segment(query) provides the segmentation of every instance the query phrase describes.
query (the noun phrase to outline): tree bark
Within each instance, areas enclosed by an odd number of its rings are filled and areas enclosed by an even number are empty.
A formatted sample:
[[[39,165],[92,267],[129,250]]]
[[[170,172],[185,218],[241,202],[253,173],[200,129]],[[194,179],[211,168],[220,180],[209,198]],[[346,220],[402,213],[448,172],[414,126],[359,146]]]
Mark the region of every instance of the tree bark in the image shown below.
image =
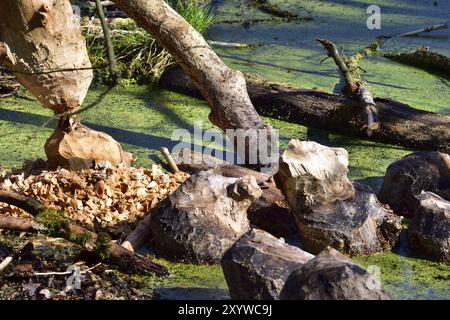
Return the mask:
[[[301,89],[270,82],[257,77],[246,75],[248,92],[252,101],[258,112],[264,115],[303,125],[327,130],[341,134],[359,137],[370,140],[424,150],[439,150],[445,152],[450,152],[450,116],[419,110],[405,104],[385,98],[373,98],[377,105],[378,117],[380,124],[379,129],[368,138],[363,129],[366,124],[366,119],[361,112],[360,101],[320,91]],[[164,72],[160,84],[165,88],[196,97],[201,97],[200,93],[186,74],[177,67]]]
[[[190,77],[212,108],[208,119],[223,130],[230,129],[262,129],[268,132],[268,139],[274,136],[273,129],[261,119],[251,102],[247,91],[245,78],[241,72],[227,67],[219,58],[202,36],[163,0],[136,0],[132,1],[118,0],[114,2],[141,26],[151,34],[167,50]],[[247,145],[246,152],[249,148]]]
[[[0,229],[12,230],[16,231],[27,232],[36,232],[45,230],[45,227],[41,225],[33,219],[13,217],[0,214]]]
[[[0,191],[0,201],[17,207],[24,210],[32,215],[36,215],[40,213],[45,208],[39,201],[32,198],[21,195],[13,192],[5,191]]]
[[[12,70],[18,81],[28,89],[45,106],[52,109],[57,114],[76,111],[80,106],[85,97],[93,77],[93,75],[84,40],[79,29],[77,19],[73,13],[69,1],[65,0],[41,0],[29,1],[1,0],[0,6],[0,61]],[[54,71],[63,69],[68,71]]]

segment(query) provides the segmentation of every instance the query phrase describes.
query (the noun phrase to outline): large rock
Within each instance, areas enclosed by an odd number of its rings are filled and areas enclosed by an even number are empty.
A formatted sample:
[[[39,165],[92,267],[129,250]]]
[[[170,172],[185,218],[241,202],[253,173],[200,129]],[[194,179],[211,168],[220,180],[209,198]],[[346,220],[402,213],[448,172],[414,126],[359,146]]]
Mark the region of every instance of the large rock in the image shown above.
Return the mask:
[[[430,192],[423,192],[416,197],[419,203],[408,231],[409,243],[412,249],[418,253],[432,258],[436,260],[450,262],[450,202],[443,199],[437,195]]]
[[[300,267],[314,256],[296,247],[287,244],[281,239],[276,238],[264,231],[256,229],[253,229],[245,234],[226,252],[221,261],[222,268],[229,288],[230,295],[232,299],[261,299],[266,300],[279,299],[279,295],[287,278],[291,272]]]
[[[241,236],[250,229],[246,211],[256,198],[261,197],[261,191],[254,177],[248,176],[241,178],[229,178],[206,172],[200,172],[187,180],[173,193],[159,204],[152,214],[150,224],[150,231],[153,237],[153,247],[163,256],[170,259],[190,261],[200,263],[218,263],[224,254],[234,243]]]
[[[438,195],[447,200],[450,200],[450,155],[438,152],[415,152],[395,162],[388,167],[386,173],[382,187],[378,195],[379,200],[383,203],[387,204],[393,209],[396,214],[407,216],[411,216],[414,212],[415,196],[420,194],[423,191],[429,191]]]
[[[89,128],[83,125],[79,122],[73,122],[73,119],[69,119],[64,123],[60,123],[53,133],[46,142],[45,149],[50,168],[55,169],[58,167],[74,170],[90,169],[96,161],[103,162],[107,161],[114,166],[121,164],[128,166],[134,161],[132,154],[124,151],[119,143],[106,133],[100,132]]]
[[[286,282],[284,287],[281,292],[280,298],[287,300],[383,300],[390,298],[382,289],[378,278],[372,278],[376,275],[371,275],[361,267],[353,262],[349,259],[332,248],[327,248],[314,258],[304,265],[291,273]]]
[[[179,168],[184,171],[192,174],[207,171],[227,177],[239,178],[248,175],[254,176],[258,184],[262,189],[262,195],[246,210],[251,224],[258,228],[268,232],[277,237],[282,237],[286,239],[298,239],[299,233],[294,217],[289,210],[287,202],[284,195],[276,186],[271,175],[235,165],[214,157],[193,151],[185,148],[182,148],[173,154],[174,160]]]
[[[283,186],[284,192],[293,210],[298,210],[319,204],[332,203],[338,200],[346,200],[354,194],[353,185],[347,176],[348,172],[348,154],[346,150],[341,148],[333,148],[321,145],[312,141],[301,141],[297,139],[291,139],[288,149],[283,152],[280,159],[280,166],[277,178],[281,185]]]
[[[280,161],[280,170],[277,179],[284,190],[291,209],[297,221],[305,250],[313,253],[317,253],[329,246],[346,253],[353,254],[367,254],[391,249],[397,242],[401,229],[401,218],[381,205],[369,187],[356,183],[352,184],[347,178],[348,155],[344,149],[326,147],[313,142],[302,142],[298,140],[292,140],[289,145],[289,149],[284,152]]]
[[[300,213],[296,215],[301,236],[303,240],[305,249],[313,253],[317,253],[329,246],[330,246],[342,252],[354,255],[359,254],[367,254],[389,250],[397,244],[402,227],[401,224],[401,217],[396,216],[393,212],[383,207],[379,202],[369,187],[354,182],[355,195],[350,198],[330,204],[317,207],[310,211],[304,214]]]

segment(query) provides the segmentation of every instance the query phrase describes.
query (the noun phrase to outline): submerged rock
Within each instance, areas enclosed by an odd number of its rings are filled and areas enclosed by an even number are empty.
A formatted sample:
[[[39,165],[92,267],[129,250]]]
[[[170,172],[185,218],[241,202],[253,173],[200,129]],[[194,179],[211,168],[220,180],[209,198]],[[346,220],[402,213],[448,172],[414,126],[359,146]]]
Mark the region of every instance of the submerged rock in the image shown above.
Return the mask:
[[[228,178],[206,172],[202,172],[190,177],[173,193],[159,204],[152,214],[150,224],[150,231],[153,237],[153,247],[163,256],[170,259],[183,260],[199,263],[218,263],[226,250],[230,248],[241,235],[248,231],[250,227],[247,217],[247,209],[262,193],[253,176],[248,176],[241,178]]]
[[[241,237],[225,254],[221,261],[222,268],[229,288],[231,299],[252,299],[274,300],[279,299],[279,295],[287,278],[291,272],[300,267],[314,256],[296,247],[286,244],[283,239],[278,239],[264,231],[256,229],[252,229]]]
[[[418,195],[423,191],[429,191],[438,195],[447,200],[450,200],[450,155],[438,152],[416,152],[406,156],[390,165],[387,169],[384,181],[378,197],[381,202],[387,204],[393,209],[396,214],[407,216],[411,216],[414,212],[416,202],[414,197]]]
[[[391,249],[397,242],[401,229],[401,218],[393,214],[393,212],[383,207],[369,187],[356,183],[352,183],[347,179],[348,165],[348,155],[344,149],[324,147],[313,142],[302,142],[298,140],[291,140],[289,149],[284,152],[281,158],[280,171],[277,178],[285,192],[292,211],[296,219],[305,248],[308,252],[317,253],[329,246],[346,253],[355,254],[367,254]]]
[[[435,260],[450,262],[450,202],[443,199],[437,195],[430,192],[422,192],[417,198],[419,205],[415,212],[414,217],[408,230],[408,235],[410,247],[418,253],[432,258]]]
[[[291,273],[287,280],[285,285],[281,292],[280,298],[287,300],[383,300],[390,299],[381,287],[381,284],[378,278],[374,278],[368,272],[358,265],[354,263],[348,258],[331,248],[327,248],[314,258],[304,265]]]

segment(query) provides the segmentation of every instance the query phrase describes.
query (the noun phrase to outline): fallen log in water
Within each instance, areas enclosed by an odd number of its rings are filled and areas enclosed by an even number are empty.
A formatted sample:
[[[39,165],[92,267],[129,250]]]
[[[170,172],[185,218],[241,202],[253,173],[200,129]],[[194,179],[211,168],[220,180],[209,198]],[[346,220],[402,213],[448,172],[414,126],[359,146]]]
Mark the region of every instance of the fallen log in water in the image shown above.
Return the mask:
[[[292,122],[317,128],[325,129],[341,134],[360,137],[370,140],[424,150],[438,150],[446,152],[450,152],[450,116],[419,110],[405,104],[385,98],[375,98],[380,127],[368,138],[364,129],[366,124],[366,116],[361,110],[359,101],[350,99],[342,96],[320,91],[301,89],[277,83],[270,82],[254,76],[246,75],[247,89],[253,104],[260,114]],[[174,68],[165,72],[161,78],[160,85],[165,88],[192,96],[202,98],[200,92],[186,74],[180,68]]]
[[[383,57],[405,64],[421,68],[427,70],[442,73],[446,78],[450,79],[450,58],[444,55],[431,51],[427,48],[421,48],[413,52],[389,53],[383,54]]]

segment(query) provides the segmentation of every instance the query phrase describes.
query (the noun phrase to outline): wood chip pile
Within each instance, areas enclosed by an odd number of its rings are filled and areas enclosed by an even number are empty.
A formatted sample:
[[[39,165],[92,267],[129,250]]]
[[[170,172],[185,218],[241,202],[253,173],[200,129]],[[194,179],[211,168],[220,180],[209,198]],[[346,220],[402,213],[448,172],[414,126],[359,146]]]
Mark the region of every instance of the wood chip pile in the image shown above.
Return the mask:
[[[39,159],[25,163],[22,169],[2,173],[0,180],[0,189],[15,192],[38,199],[47,207],[63,212],[72,220],[90,226],[112,227],[125,222],[133,222],[142,217],[161,200],[174,191],[189,175],[183,172],[172,174],[164,173],[160,165],[154,165],[150,168],[128,167],[113,167],[108,164],[96,164],[94,169],[84,170],[77,172],[67,170],[61,168],[55,171],[47,171],[45,161]],[[15,207],[0,203],[0,214],[7,214],[15,216],[21,216],[28,215],[23,211]]]

